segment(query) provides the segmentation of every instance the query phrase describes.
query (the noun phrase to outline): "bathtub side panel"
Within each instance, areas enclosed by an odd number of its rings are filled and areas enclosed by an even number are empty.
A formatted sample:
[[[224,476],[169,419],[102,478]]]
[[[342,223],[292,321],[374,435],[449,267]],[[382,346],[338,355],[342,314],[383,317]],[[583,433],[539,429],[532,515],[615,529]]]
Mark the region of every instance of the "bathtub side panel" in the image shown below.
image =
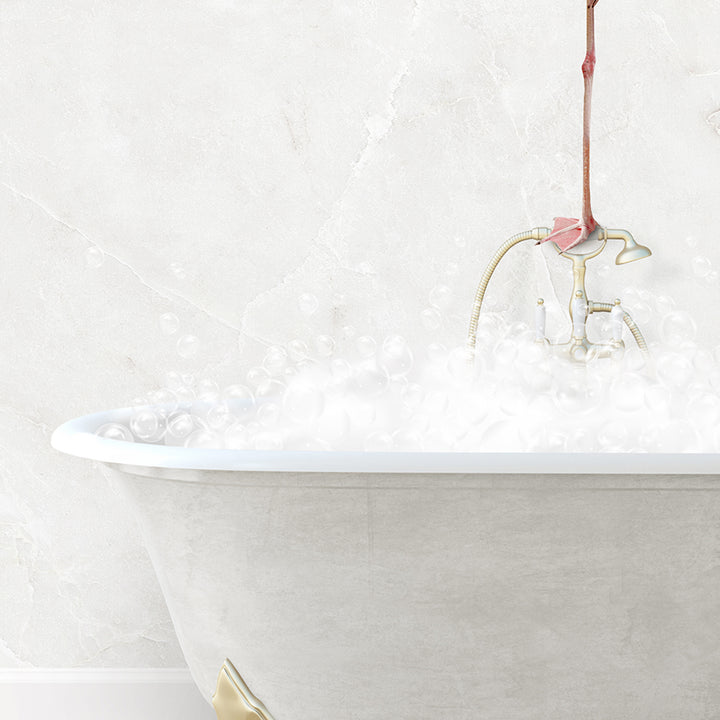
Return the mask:
[[[577,489],[567,483],[493,487],[486,476],[460,487],[420,482],[409,488],[349,477],[340,482],[263,486],[263,473],[254,484],[245,477],[243,486],[182,483],[119,475],[138,514],[187,660],[204,694],[209,697],[224,657],[230,657],[252,690],[279,720],[374,720],[387,716],[405,720],[436,720],[438,714],[456,719],[561,720],[652,717],[656,720],[690,720],[720,716],[720,495],[713,489],[655,489],[634,485]]]

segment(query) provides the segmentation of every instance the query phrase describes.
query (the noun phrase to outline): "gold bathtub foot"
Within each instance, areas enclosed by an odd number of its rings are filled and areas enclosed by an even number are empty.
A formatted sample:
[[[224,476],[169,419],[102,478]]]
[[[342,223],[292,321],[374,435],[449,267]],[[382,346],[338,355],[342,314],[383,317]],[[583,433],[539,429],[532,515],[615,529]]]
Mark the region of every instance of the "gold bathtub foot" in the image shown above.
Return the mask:
[[[216,689],[211,701],[217,713],[218,720],[273,720],[272,716],[261,701],[257,699],[249,689],[231,662],[226,659],[219,674]]]

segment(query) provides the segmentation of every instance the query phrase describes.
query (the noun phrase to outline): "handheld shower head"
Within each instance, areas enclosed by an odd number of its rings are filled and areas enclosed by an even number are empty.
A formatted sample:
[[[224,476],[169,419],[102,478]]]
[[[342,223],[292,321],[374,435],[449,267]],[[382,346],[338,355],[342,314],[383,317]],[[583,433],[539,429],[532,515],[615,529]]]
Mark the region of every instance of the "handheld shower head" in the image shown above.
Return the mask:
[[[645,246],[638,244],[630,233],[624,230],[618,230],[616,231],[611,231],[610,238],[623,240],[625,244],[624,247],[617,256],[615,261],[616,265],[620,265],[651,256],[652,254],[651,250]]]

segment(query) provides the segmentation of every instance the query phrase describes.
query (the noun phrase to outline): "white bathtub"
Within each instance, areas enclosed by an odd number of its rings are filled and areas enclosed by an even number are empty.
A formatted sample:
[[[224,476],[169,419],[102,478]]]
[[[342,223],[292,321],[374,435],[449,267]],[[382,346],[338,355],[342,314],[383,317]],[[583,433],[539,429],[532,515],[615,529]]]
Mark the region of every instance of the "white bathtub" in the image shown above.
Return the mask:
[[[58,450],[94,460],[124,488],[138,518],[186,658],[201,692],[209,699],[225,657],[230,658],[251,690],[277,720],[435,720],[446,717],[455,720],[708,720],[720,717],[720,460],[719,455],[636,455],[263,452],[189,449],[118,442],[94,436],[94,429],[107,422],[128,420],[129,409],[83,417],[57,428],[52,443]]]

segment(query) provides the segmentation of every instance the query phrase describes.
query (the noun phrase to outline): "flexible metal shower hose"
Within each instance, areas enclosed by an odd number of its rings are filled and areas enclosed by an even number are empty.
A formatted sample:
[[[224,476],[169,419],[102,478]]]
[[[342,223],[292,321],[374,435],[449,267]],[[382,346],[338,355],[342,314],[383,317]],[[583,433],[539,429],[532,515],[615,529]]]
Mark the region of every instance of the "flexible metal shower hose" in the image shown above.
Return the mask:
[[[491,277],[497,266],[502,258],[510,248],[519,243],[528,240],[540,241],[550,234],[550,229],[545,227],[536,227],[531,230],[519,233],[509,238],[495,253],[488,264],[480,280],[475,296],[469,327],[467,343],[468,349],[474,354],[476,343],[478,321],[485,293]]]

